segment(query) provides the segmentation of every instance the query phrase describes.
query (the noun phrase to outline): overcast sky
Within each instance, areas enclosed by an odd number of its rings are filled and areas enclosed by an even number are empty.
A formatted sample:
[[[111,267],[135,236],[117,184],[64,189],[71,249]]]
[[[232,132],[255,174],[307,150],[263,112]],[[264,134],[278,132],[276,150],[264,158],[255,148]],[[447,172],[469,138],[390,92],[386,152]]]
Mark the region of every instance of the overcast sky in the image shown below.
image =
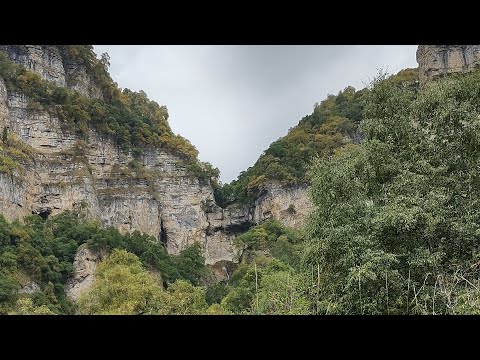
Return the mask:
[[[350,85],[360,90],[381,68],[393,74],[404,68],[417,66],[415,58],[416,45],[406,46],[302,46],[298,45],[288,46],[207,46],[201,45],[179,46],[144,46],[94,45],[97,55],[107,51],[110,56],[110,73],[121,88],[128,88],[134,91],[144,90],[151,99],[168,108],[170,125],[173,131],[189,139],[200,152],[199,159],[209,162],[220,169],[222,182],[229,182],[237,177],[240,172],[251,166],[270,143],[282,136],[304,116],[312,112],[314,104]]]

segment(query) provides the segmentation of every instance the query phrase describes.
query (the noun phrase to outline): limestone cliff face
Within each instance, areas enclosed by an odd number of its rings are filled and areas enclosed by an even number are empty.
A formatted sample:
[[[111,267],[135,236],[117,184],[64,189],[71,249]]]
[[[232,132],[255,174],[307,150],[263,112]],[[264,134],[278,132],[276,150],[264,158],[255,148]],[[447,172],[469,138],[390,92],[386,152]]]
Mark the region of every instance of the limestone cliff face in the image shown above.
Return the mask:
[[[461,72],[468,72],[480,66],[480,45],[420,45],[417,50],[416,57],[419,67],[419,76],[421,84],[428,81],[447,74]]]
[[[142,159],[146,175],[137,175],[127,166],[134,157],[119,150],[111,139],[103,137],[92,131],[87,142],[79,140],[74,136],[62,131],[60,121],[47,111],[27,110],[28,100],[21,94],[6,94],[5,90],[0,98],[0,106],[4,111],[0,119],[0,127],[7,126],[32,148],[33,160],[24,164],[24,174],[12,174],[0,173],[0,212],[11,220],[33,213],[53,215],[63,211],[77,209],[96,219],[101,219],[104,224],[114,226],[124,232],[141,231],[153,236],[159,240],[165,239],[170,253],[177,253],[197,240],[206,245],[208,224],[206,213],[202,209],[202,204],[213,199],[213,191],[210,185],[188,175],[179,158],[161,149],[147,149]],[[207,262],[211,262],[209,252],[221,253],[224,260],[231,260],[232,254],[230,237],[217,234],[205,249]]]
[[[100,219],[104,225],[113,225],[123,232],[136,230],[147,233],[160,241],[165,241],[169,252],[176,254],[195,241],[199,241],[204,247],[207,264],[218,260],[232,260],[234,255],[230,236],[222,233],[215,234],[208,240],[209,225],[206,212],[202,208],[203,204],[213,201],[213,190],[211,185],[187,174],[180,158],[160,148],[145,149],[143,159],[143,174],[137,174],[127,166],[133,160],[133,156],[120,150],[112,139],[91,131],[86,142],[65,131],[61,122],[52,111],[29,108],[29,100],[23,93],[9,93],[0,77],[0,129],[5,126],[30,148],[32,155],[30,161],[22,161],[23,169],[12,173],[0,173],[0,211],[10,220],[34,213],[53,215],[63,211],[76,209],[95,219]],[[97,95],[84,66],[65,67],[65,62],[57,48],[48,46],[3,46],[10,59],[38,73],[42,78],[84,93],[88,96]]]
[[[286,226],[299,229],[304,226],[311,208],[311,203],[307,193],[307,186],[299,186],[286,188],[274,183],[267,185],[266,193],[258,198],[255,203],[254,216],[254,222],[259,223],[269,218],[273,218],[279,221]]]
[[[112,139],[91,130],[87,141],[80,140],[74,135],[65,131],[54,112],[29,108],[29,98],[21,93],[9,92],[0,77],[0,130],[6,125],[11,133],[28,147],[31,154],[28,160],[22,160],[22,168],[10,173],[0,172],[0,213],[10,220],[36,213],[46,216],[68,210],[77,210],[92,218],[101,220],[104,225],[113,225],[123,232],[141,231],[148,234],[165,243],[169,253],[177,254],[187,246],[195,242],[202,244],[207,264],[236,260],[233,238],[254,224],[273,217],[289,226],[298,227],[302,225],[309,206],[304,188],[286,189],[272,185],[252,208],[235,205],[223,210],[215,204],[212,185],[189,175],[180,158],[162,148],[144,148],[142,173],[137,173],[128,166],[134,156],[120,150]],[[87,96],[102,97],[99,89],[93,84],[85,66],[81,64],[71,64],[63,58],[58,48],[53,46],[0,46],[0,50],[7,51],[9,58],[36,72],[44,79],[80,92]]]
[[[94,98],[102,98],[102,94],[100,89],[94,82],[88,72],[85,64],[72,60],[62,56],[61,52],[57,46],[39,45],[1,45],[0,50],[5,51],[8,55],[9,59],[38,74],[44,80],[51,81],[58,85],[77,91],[82,95]]]
[[[86,244],[82,244],[79,248],[76,254],[73,265],[74,269],[74,276],[69,281],[66,288],[66,293],[69,298],[74,301],[77,301],[80,295],[86,290],[90,288],[94,281],[96,268],[100,262],[107,254],[105,251],[97,251],[88,248]]]

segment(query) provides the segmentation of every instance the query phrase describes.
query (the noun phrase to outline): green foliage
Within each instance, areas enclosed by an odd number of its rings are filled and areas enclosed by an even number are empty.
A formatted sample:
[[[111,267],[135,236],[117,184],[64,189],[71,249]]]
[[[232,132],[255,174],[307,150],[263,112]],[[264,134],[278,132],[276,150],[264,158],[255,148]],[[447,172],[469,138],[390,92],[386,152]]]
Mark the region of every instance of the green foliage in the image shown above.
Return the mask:
[[[302,234],[298,231],[284,227],[278,221],[268,220],[259,225],[253,227],[235,239],[234,244],[241,253],[240,264],[228,280],[207,287],[206,298],[209,304],[219,303],[226,311],[236,314],[280,314],[309,313],[310,306],[300,287],[302,270],[300,261],[303,244]],[[281,282],[287,280],[289,281],[285,286],[278,288]]]
[[[20,168],[20,164],[8,156],[0,155],[0,172],[8,174],[12,174],[17,170]]]
[[[269,147],[260,157],[254,165],[240,174],[237,180],[216,189],[215,194],[217,202],[220,206],[224,207],[235,201],[250,203],[261,194],[267,181],[276,181],[285,186],[310,183],[310,179],[307,172],[313,158],[317,156],[324,157],[330,156],[334,150],[342,146],[347,142],[357,141],[358,136],[357,127],[362,118],[362,112],[365,100],[368,93],[366,89],[358,91],[351,87],[347,87],[344,91],[339,92],[337,96],[329,95],[327,99],[316,105],[312,114],[304,117],[297,126],[291,129],[287,135],[272,143]]]
[[[222,314],[227,312],[219,305],[209,308],[205,299],[205,292],[202,288],[194,286],[190,282],[183,280],[178,280],[168,286],[167,290],[164,290],[155,277],[146,270],[137,256],[124,250],[116,249],[104,260],[98,266],[95,280],[91,288],[81,295],[79,299],[79,309],[82,314],[149,314],[172,315],[177,314],[186,315],[205,314]]]
[[[220,305],[216,303],[215,303],[210,306],[207,309],[205,314],[208,315],[232,315],[232,313],[226,310]]]
[[[215,283],[207,287],[205,297],[208,304],[211,305],[216,303],[219,304],[224,297],[225,297],[228,292],[228,288],[226,283],[227,282],[223,281],[221,282]]]
[[[478,308],[476,274],[478,258],[480,203],[476,200],[480,194],[480,176],[478,164],[480,146],[480,72],[454,76],[427,85],[419,91],[415,83],[407,84],[391,79],[381,78],[374,82],[365,109],[365,119],[362,124],[366,140],[362,146],[351,146],[339,151],[330,159],[317,159],[314,164],[311,192],[314,208],[307,231],[308,241],[304,259],[306,265],[318,270],[316,276],[319,286],[314,309],[318,313],[375,314],[433,314],[476,313]]]
[[[0,274],[0,304],[7,304],[11,302],[15,297],[17,290],[18,292],[19,286],[18,282],[11,272],[4,271],[3,268]]]
[[[261,224],[253,227],[243,234],[237,237],[234,242],[236,246],[242,250],[242,257],[246,258],[258,251],[267,252],[272,256],[280,260],[293,267],[298,267],[300,263],[300,256],[302,249],[302,236],[300,232],[286,227],[282,225],[276,220],[267,220]]]
[[[46,305],[53,313],[72,313],[74,309],[73,304],[66,298],[64,285],[72,274],[74,257],[79,245],[86,243],[92,248],[109,250],[122,249],[137,255],[144,266],[160,272],[163,281],[167,284],[178,279],[185,279],[197,285],[206,272],[206,267],[198,245],[187,248],[177,256],[170,256],[163,246],[152,237],[136,232],[123,235],[115,228],[103,228],[97,223],[88,221],[71,212],[65,212],[56,216],[51,216],[45,221],[37,215],[26,217],[24,225],[16,221],[10,224],[0,215],[0,313],[9,312],[18,298],[19,280],[17,275],[20,270],[26,273],[30,279],[41,285],[41,292],[31,295],[35,306]]]
[[[154,276],[147,272],[138,257],[124,250],[114,249],[111,254],[98,265],[95,275],[95,280],[90,289],[82,293],[78,301],[80,314],[117,315],[131,315],[155,313],[160,304],[160,300],[163,289],[157,282]]]
[[[165,315],[197,315],[206,313],[208,306],[205,300],[205,293],[202,288],[194,286],[188,282],[183,280],[178,280],[169,286],[166,292],[163,293],[161,299],[161,303],[158,310],[158,314]],[[216,310],[218,312],[220,308],[212,308],[210,311]]]
[[[206,162],[188,162],[186,167],[188,172],[194,176],[208,183],[211,179],[213,185],[218,188],[218,179],[220,175],[220,172],[218,168],[213,167],[210,163]]]
[[[274,181],[284,186],[310,184],[311,179],[308,170],[314,157],[327,158],[333,154],[335,150],[342,147],[348,143],[359,143],[361,136],[358,127],[363,118],[364,107],[370,92],[367,88],[357,91],[353,87],[349,86],[336,95],[330,95],[319,104],[315,104],[313,113],[301,119],[298,125],[290,129],[287,135],[272,143],[259,158],[254,165],[240,174],[236,180],[222,186],[218,185],[215,189],[215,199],[220,206],[225,207],[234,202],[253,203],[256,198],[261,195],[267,183]],[[402,87],[416,88],[418,83],[418,69],[405,69],[390,78],[390,81]]]
[[[24,165],[32,160],[33,149],[22,141],[14,132],[8,132],[6,126],[3,131],[2,144],[0,147],[0,172],[12,175],[16,175],[22,177],[25,173]]]
[[[55,315],[46,305],[36,306],[31,298],[26,297],[17,300],[14,311],[9,312],[9,315]]]
[[[123,249],[138,256],[144,265],[157,269],[162,275],[164,282],[173,282],[178,279],[186,279],[196,285],[206,272],[206,268],[200,246],[196,242],[176,256],[169,255],[164,247],[154,238],[136,231],[130,234],[121,235],[116,228],[111,227],[106,229],[97,228],[95,232],[88,238],[87,245],[94,249]]]
[[[256,293],[255,280],[255,272],[254,267],[248,264],[241,264],[232,276],[229,282],[228,293],[221,301],[220,305],[226,310],[236,314],[243,314],[251,312],[252,304]]]
[[[184,280],[178,280],[172,284],[165,290],[155,282],[155,278],[144,269],[136,256],[123,250],[116,250],[98,266],[96,278],[91,288],[81,295],[79,302],[79,309],[82,314],[98,314],[109,315],[113,314],[126,315],[142,314],[151,315],[197,315],[201,314],[218,315],[230,314],[219,303],[208,306],[205,300],[205,293],[203,289],[195,286]]]
[[[302,279],[298,275],[294,275],[289,271],[279,271],[266,274],[262,279],[258,295],[258,314],[280,315],[310,314],[310,305],[308,301],[305,297],[302,291]]]
[[[179,256],[173,258],[174,260],[174,266],[177,270],[179,274],[179,278],[188,280],[194,285],[198,285],[203,277],[207,273],[207,269],[205,265],[205,260],[203,256],[200,244],[196,242],[181,252]]]
[[[301,275],[301,271],[297,271],[281,261],[258,252],[247,261],[244,260],[230,278],[228,284],[225,288],[228,291],[220,303],[223,309],[235,314],[309,314],[311,306],[305,290],[306,283]]]

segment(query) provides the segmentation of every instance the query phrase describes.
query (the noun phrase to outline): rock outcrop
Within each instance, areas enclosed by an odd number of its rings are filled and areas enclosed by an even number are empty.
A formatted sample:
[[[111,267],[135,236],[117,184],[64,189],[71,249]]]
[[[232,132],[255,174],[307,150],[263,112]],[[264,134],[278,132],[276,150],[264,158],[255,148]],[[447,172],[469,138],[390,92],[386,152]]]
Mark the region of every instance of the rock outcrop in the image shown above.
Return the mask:
[[[41,286],[23,271],[18,271],[17,276],[17,277],[20,287],[18,290],[19,295],[20,294],[32,294],[40,291],[41,290]]]
[[[258,223],[271,218],[280,221],[283,225],[294,228],[300,228],[304,226],[312,206],[309,198],[307,194],[307,186],[284,187],[278,184],[271,184],[267,186],[265,193],[256,200],[255,205],[253,222]]]
[[[105,251],[96,251],[88,248],[86,244],[82,244],[79,248],[76,254],[73,265],[74,269],[73,277],[68,281],[66,289],[66,293],[69,298],[74,301],[77,301],[80,295],[91,286],[95,278],[95,273],[97,266],[103,258],[107,255]]]
[[[142,160],[142,173],[138,173],[128,165],[134,160],[132,154],[124,152],[116,145],[113,139],[91,130],[86,142],[65,130],[54,111],[29,107],[29,100],[23,93],[9,92],[0,77],[0,129],[7,127],[11,135],[16,137],[29,157],[21,161],[22,167],[11,172],[0,172],[0,212],[11,220],[35,213],[45,217],[67,210],[76,210],[125,232],[139,231],[148,234],[165,243],[169,253],[176,254],[192,243],[198,242],[202,244],[207,264],[236,260],[233,238],[254,224],[273,217],[289,226],[300,227],[308,210],[308,201],[304,188],[287,189],[272,185],[252,208],[235,205],[223,210],[216,205],[211,184],[189,174],[182,160],[177,156],[162,148],[145,148]],[[86,96],[101,97],[101,91],[92,81],[84,64],[75,64],[64,58],[61,51],[55,46],[0,46],[0,50],[6,51],[10,59],[37,73],[44,79],[80,92]]]
[[[0,49],[7,53],[10,60],[15,62],[36,73],[44,80],[51,81],[60,86],[69,88],[78,92],[82,95],[94,98],[102,98],[102,93],[100,89],[89,74],[88,70],[85,64],[79,60],[76,60],[63,56],[58,46],[38,45],[2,45]]]
[[[433,79],[443,76],[447,74],[462,72],[468,72],[480,67],[480,45],[420,45],[417,50],[416,57],[419,67],[419,79],[421,84]]]

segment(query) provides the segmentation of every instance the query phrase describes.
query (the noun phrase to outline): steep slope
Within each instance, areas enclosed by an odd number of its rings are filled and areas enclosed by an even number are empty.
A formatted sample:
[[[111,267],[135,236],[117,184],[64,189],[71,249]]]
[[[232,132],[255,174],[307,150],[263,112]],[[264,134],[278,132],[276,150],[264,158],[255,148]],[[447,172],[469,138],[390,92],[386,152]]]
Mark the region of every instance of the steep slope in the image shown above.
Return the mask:
[[[198,163],[196,149],[186,140],[173,134],[168,126],[166,109],[149,100],[144,93],[133,93],[126,88],[122,93],[109,77],[104,61],[97,60],[91,48],[87,46],[2,46],[0,72],[0,127],[7,129],[8,141],[4,142],[0,178],[0,212],[11,220],[35,213],[45,217],[67,210],[78,210],[95,219],[100,219],[104,225],[112,225],[124,232],[138,230],[148,234],[165,243],[169,252],[175,254],[194,242],[201,242],[207,263],[233,259],[232,235],[222,230],[229,225],[223,214],[206,214],[205,204],[213,201],[213,190],[210,184],[210,176],[216,176],[210,167]],[[214,232],[210,226],[209,217],[225,220]]]
[[[367,88],[357,91],[352,87],[347,87],[336,95],[330,95],[320,103],[315,105],[314,112],[300,120],[298,125],[290,129],[286,135],[271,144],[259,158],[253,166],[241,173],[238,179],[215,189],[215,193],[218,203],[228,208],[229,203],[242,203],[253,208],[253,219],[256,224],[270,218],[278,220],[285,225],[294,228],[300,228],[304,225],[311,206],[307,191],[310,181],[309,168],[313,159],[317,157],[325,158],[331,156],[335,150],[350,143],[359,144],[362,140],[362,136],[359,130],[359,125],[363,117],[363,106],[369,92]],[[393,81],[405,83],[416,82],[418,77],[416,69],[405,69],[392,77]]]

